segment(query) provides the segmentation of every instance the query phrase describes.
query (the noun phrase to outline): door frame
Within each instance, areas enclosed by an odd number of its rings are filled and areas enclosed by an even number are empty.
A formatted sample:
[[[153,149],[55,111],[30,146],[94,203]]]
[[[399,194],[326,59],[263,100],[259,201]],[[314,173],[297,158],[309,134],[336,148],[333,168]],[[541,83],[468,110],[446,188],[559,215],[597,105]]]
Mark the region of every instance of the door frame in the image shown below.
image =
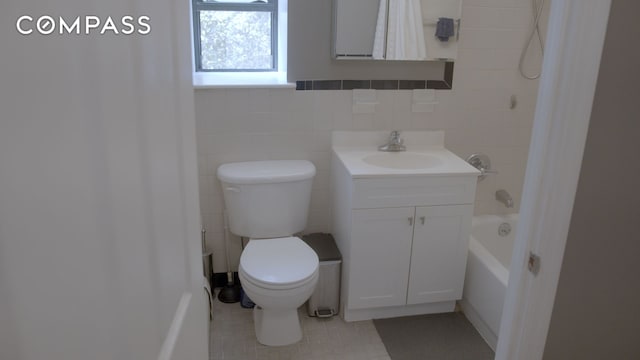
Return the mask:
[[[547,42],[540,84],[522,198],[520,222],[517,231],[508,285],[495,359],[502,360],[514,359],[535,360],[542,358],[552,313],[583,155],[597,80],[611,2],[610,0],[552,0]],[[534,276],[526,269],[530,251],[540,256],[540,272]]]

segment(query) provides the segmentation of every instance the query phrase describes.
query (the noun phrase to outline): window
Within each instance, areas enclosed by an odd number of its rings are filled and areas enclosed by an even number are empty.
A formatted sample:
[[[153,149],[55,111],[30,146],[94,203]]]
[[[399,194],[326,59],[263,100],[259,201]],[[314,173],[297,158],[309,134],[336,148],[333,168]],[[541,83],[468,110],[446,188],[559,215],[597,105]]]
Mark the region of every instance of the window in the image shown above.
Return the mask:
[[[278,71],[278,0],[193,0],[192,7],[193,11],[195,63],[196,72],[273,72]]]

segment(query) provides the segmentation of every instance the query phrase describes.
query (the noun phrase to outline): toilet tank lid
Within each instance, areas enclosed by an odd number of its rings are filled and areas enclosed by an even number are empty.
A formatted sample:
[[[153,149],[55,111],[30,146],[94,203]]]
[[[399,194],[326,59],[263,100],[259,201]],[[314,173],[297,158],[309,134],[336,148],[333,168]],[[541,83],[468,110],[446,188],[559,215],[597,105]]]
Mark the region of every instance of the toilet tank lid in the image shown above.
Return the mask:
[[[274,183],[286,182],[304,180],[312,178],[315,174],[316,170],[314,165],[310,162],[305,160],[277,160],[273,161],[257,161],[230,163],[221,165],[217,171],[217,175],[220,180],[232,184],[251,184]]]

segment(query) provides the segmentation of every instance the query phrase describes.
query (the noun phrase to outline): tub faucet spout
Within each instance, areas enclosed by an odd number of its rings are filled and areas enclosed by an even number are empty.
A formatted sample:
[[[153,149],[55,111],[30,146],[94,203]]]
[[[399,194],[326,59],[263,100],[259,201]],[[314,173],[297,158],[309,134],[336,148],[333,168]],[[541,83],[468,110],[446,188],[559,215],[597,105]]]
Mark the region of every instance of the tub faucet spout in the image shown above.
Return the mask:
[[[495,196],[496,200],[502,203],[508,208],[512,208],[514,207],[514,203],[512,198],[510,194],[505,190],[503,189],[499,189],[501,190],[496,191]]]

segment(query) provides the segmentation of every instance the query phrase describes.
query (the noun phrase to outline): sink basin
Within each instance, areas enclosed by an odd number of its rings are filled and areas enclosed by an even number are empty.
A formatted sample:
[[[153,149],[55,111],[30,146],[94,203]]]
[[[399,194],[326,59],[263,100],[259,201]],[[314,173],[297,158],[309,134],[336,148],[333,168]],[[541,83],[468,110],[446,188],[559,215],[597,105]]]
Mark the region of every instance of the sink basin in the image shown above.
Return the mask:
[[[392,169],[425,169],[439,166],[443,164],[442,160],[435,156],[426,154],[406,152],[390,152],[386,153],[379,153],[366,156],[361,159],[367,164],[380,167]]]

